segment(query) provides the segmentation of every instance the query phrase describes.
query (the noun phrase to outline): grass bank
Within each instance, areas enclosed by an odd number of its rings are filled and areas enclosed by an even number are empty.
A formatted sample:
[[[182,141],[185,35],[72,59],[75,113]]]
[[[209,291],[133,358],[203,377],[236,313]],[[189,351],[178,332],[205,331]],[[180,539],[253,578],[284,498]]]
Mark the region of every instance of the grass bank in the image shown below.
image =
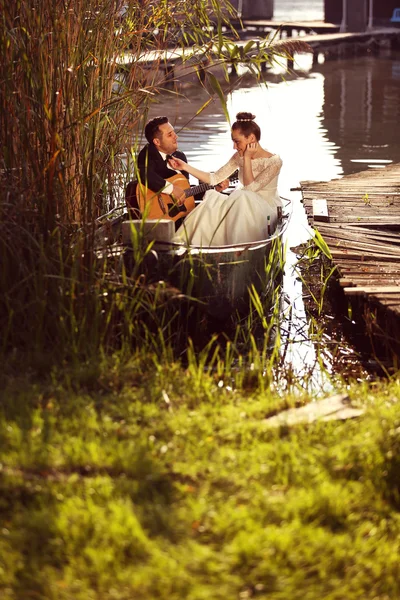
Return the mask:
[[[285,397],[277,392],[279,339],[270,357],[268,336],[271,331],[269,312],[254,294],[253,304],[259,325],[251,319],[228,339],[224,332],[207,339],[204,319],[181,291],[148,282],[138,273],[128,281],[126,272],[95,252],[95,219],[119,202],[118,193],[134,175],[126,165],[135,150],[150,102],[169,81],[161,60],[152,78],[140,59],[147,51],[163,51],[180,14],[186,18],[178,47],[185,48],[189,41],[201,50],[197,66],[187,60],[192,75],[214,61],[217,47],[220,66],[246,62],[257,77],[275,52],[260,44],[256,52],[251,41],[241,52],[221,34],[226,21],[219,2],[211,2],[219,26],[212,34],[207,3],[196,1],[182,10],[182,2],[130,2],[121,23],[122,2],[46,2],[1,3],[0,46],[5,57],[1,64],[0,139],[5,152],[0,167],[0,412],[0,597],[4,600],[148,600],[252,598],[399,598],[397,571],[399,536],[399,442],[398,381],[350,389],[351,401],[366,408],[361,420],[273,429],[265,419],[290,406],[311,401],[286,378]],[[210,72],[204,82],[217,97],[226,109],[225,97],[217,80]],[[261,328],[261,349],[254,328]]]
[[[400,437],[399,380],[345,388],[352,403],[366,410],[360,419],[273,428],[266,419],[288,407],[311,401],[305,393],[281,396],[255,378],[232,390],[231,379],[172,363],[165,367],[140,357],[123,364],[113,360],[53,375],[39,385],[26,374],[3,380],[1,400],[0,591],[3,600],[49,599],[192,600],[237,598],[284,599],[391,599],[399,597],[398,563],[400,532],[399,507]]]

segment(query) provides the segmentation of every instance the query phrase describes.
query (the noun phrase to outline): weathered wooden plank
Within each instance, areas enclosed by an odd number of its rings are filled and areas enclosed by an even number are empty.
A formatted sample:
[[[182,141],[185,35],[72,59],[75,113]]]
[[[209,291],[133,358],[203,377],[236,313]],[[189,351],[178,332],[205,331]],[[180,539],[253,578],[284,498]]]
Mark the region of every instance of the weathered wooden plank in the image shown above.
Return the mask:
[[[335,230],[319,225],[318,230],[324,238],[326,242],[331,241],[333,245],[341,242],[352,241],[362,241],[373,245],[376,243],[380,245],[396,247],[400,246],[400,236],[393,235],[393,236],[386,235],[386,233],[377,234],[375,237],[370,234],[366,234],[364,229],[359,229],[354,231],[349,229],[349,231]]]
[[[332,252],[334,249],[349,250],[362,250],[369,253],[373,254],[378,253],[381,255],[398,256],[400,262],[400,248],[396,247],[392,249],[389,245],[385,246],[381,244],[382,245],[377,245],[354,241],[348,241],[342,240],[340,244],[335,242],[334,244],[329,238],[324,238]]]
[[[351,240],[347,241],[343,239],[340,244],[334,243],[333,244],[331,240],[324,238],[331,250],[332,251],[339,248],[344,251],[347,250],[361,250],[373,254],[377,253],[381,255],[398,256],[400,261],[400,248],[396,246],[392,248],[388,243],[387,245],[381,244],[370,244],[359,241]]]
[[[375,213],[375,211],[390,213],[389,212],[398,214],[400,206],[400,196],[398,201],[395,202],[391,201],[390,202],[385,199],[371,199],[367,202],[363,200],[351,198],[339,199],[337,195],[335,195],[333,200],[330,199],[328,194],[321,194],[321,196],[315,194],[313,198],[307,199],[303,204],[308,207],[312,207],[316,200],[325,200],[328,204],[329,211],[342,210],[349,212],[359,210],[365,211],[367,213]]]
[[[373,256],[371,261],[360,263],[358,261],[349,259],[350,260],[341,259],[337,262],[340,264],[340,269],[345,272],[348,269],[354,270],[358,269],[362,272],[371,272],[383,270],[385,272],[391,273],[392,272],[400,272],[400,266],[396,263],[387,263],[382,260],[382,262],[375,261]]]
[[[396,182],[385,180],[385,182],[381,182],[374,184],[368,184],[361,189],[361,186],[353,184],[351,185],[336,185],[331,183],[322,185],[318,184],[307,186],[302,186],[302,191],[306,198],[308,193],[321,193],[325,192],[332,195],[336,193],[343,195],[347,191],[349,194],[364,197],[366,193],[369,193],[380,196],[392,196],[397,197],[400,189],[400,185]]]
[[[328,204],[328,211],[330,219],[331,217],[335,221],[328,221],[331,223],[339,224],[343,223],[349,226],[359,226],[360,222],[363,221],[363,227],[375,227],[373,223],[378,222],[379,225],[390,225],[394,221],[398,223],[400,216],[400,206],[392,210],[383,210],[376,207],[374,211],[370,211],[364,210],[360,207],[355,207],[347,208],[343,206],[339,206],[333,207]],[[306,212],[313,218],[313,204],[305,207]]]
[[[375,292],[368,295],[372,296],[371,297],[383,299],[387,300],[392,301],[396,304],[400,299],[400,293],[395,293],[379,292]]]
[[[340,273],[342,277],[356,277],[367,276],[379,278],[382,282],[382,277],[386,276],[390,278],[398,278],[400,283],[400,270],[397,268],[390,269],[383,267],[371,269],[360,269],[355,262],[351,267],[345,266],[338,262],[337,266]]]
[[[358,221],[355,222],[350,220],[342,224],[356,227],[363,231],[365,228],[373,226],[377,231],[382,230],[386,231],[388,230],[399,231],[400,227],[398,222],[386,223],[382,221],[375,223],[365,223]],[[340,222],[337,219],[336,222]]]
[[[318,230],[328,245],[331,244],[334,246],[338,246],[343,242],[359,241],[368,244],[372,245],[376,243],[382,246],[390,246],[394,248],[400,248],[400,238],[395,236],[391,237],[384,234],[373,236],[369,234],[365,236],[364,230],[358,230],[358,234],[348,230],[347,235],[345,233],[323,228],[319,224]]]
[[[342,198],[335,194],[331,196],[327,193],[323,193],[319,194],[315,193],[312,196],[304,197],[302,202],[304,206],[312,206],[314,199],[326,199],[328,203],[328,208],[333,209],[339,207],[348,210],[362,209],[360,208],[369,209],[372,213],[372,209],[389,210],[395,211],[399,209],[400,205],[400,196],[394,200],[381,197],[382,196],[376,196],[365,200],[359,197],[351,197],[348,193]]]
[[[389,294],[398,294],[400,299],[400,285],[395,285],[393,286],[366,286],[352,287],[344,288],[344,292],[348,295],[354,295],[371,294],[369,295],[380,293],[380,294],[384,293]]]
[[[338,198],[342,201],[349,200],[358,200],[363,202],[379,200],[398,203],[400,186],[391,188],[388,185],[384,186],[365,189],[360,190],[359,187],[354,186],[354,188],[335,188],[331,187],[327,188],[311,188],[302,190],[304,200],[312,199],[313,197],[326,196],[332,199]]]
[[[357,238],[361,235],[366,238],[371,239],[381,239],[395,244],[400,243],[400,232],[393,232],[377,230],[364,227],[360,230],[360,228],[336,223],[329,223],[329,225],[320,224],[318,228],[321,234],[325,236],[325,232],[335,238],[336,237],[346,239],[350,236],[357,236]]]
[[[375,286],[378,287],[382,284],[382,280],[378,278],[364,277],[366,278],[354,277],[348,278],[340,278],[339,283],[342,288],[353,287],[361,287],[365,285]],[[395,278],[391,279],[389,277],[385,282],[388,286],[389,284],[393,285],[400,286],[400,280]]]
[[[393,217],[389,223],[383,218],[376,218],[359,216],[355,219],[354,217],[348,216],[342,216],[344,217],[336,216],[331,214],[330,218],[332,222],[345,224],[346,223],[353,226],[384,227],[399,229],[400,227],[400,217]]]
[[[379,303],[386,307],[387,308],[396,308],[400,309],[400,298],[396,301],[395,299],[394,301],[392,300],[383,298],[379,298]]]
[[[346,272],[340,272],[341,277],[339,281],[344,281],[346,280],[354,282],[358,281],[363,282],[375,280],[380,285],[400,285],[400,272],[391,274],[387,273],[364,273],[348,271]]]
[[[393,205],[389,206],[367,205],[360,204],[358,205],[346,205],[339,203],[329,203],[329,214],[332,216],[350,216],[354,219],[361,217],[373,219],[385,219],[389,221],[391,215],[399,215],[400,202],[398,206]],[[315,199],[314,199],[312,203],[308,204],[307,207],[313,208]]]
[[[321,225],[326,228],[333,229],[341,230],[344,232],[351,231],[358,232],[360,228],[349,225],[333,224],[330,223],[329,225]],[[380,235],[383,233],[374,229],[363,228],[363,231],[371,235]],[[397,232],[387,232],[387,235],[400,238],[400,232],[396,233]]]
[[[335,197],[340,197],[341,200],[351,200],[358,199],[366,202],[366,191],[360,191],[355,185],[354,188],[344,189],[342,188],[338,189],[330,187],[322,188],[320,189],[310,188],[310,190],[303,190],[304,199],[311,199],[316,196],[325,195]],[[397,202],[400,195],[397,187],[392,190],[386,185],[379,188],[369,189],[368,194],[368,198],[372,197],[373,200],[380,199],[389,201],[392,199]]]
[[[356,189],[360,193],[365,194],[365,192],[371,189],[382,189],[388,191],[392,188],[394,192],[399,191],[400,186],[398,182],[398,175],[395,177],[374,181],[362,179],[363,185],[360,185],[360,181],[350,181],[344,178],[341,180],[334,180],[330,182],[309,182],[311,183],[301,182],[301,186],[303,190],[338,190],[345,189],[352,190]]]
[[[398,264],[399,260],[398,256],[390,255],[382,254],[384,255],[379,254],[369,255],[368,253],[364,253],[351,251],[347,251],[340,250],[330,249],[332,257],[337,259],[344,258],[351,258],[359,261],[360,262],[367,262],[370,260],[383,259],[387,262],[394,262]]]

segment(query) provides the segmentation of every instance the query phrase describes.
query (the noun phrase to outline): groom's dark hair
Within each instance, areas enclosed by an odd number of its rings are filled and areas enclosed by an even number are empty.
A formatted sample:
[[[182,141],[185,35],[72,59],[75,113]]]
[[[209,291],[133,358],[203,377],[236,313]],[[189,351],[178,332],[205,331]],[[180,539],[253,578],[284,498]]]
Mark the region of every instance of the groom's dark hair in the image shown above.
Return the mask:
[[[163,124],[168,123],[168,117],[164,116],[159,116],[150,120],[146,123],[144,131],[147,140],[151,145],[155,137],[160,137],[159,126]]]

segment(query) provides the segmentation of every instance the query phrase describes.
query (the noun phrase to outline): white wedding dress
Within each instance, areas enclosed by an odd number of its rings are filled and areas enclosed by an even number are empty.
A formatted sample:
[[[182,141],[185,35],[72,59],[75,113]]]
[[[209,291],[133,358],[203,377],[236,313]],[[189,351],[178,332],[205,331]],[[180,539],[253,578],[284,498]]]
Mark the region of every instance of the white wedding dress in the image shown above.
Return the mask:
[[[278,208],[282,205],[277,188],[278,178],[282,165],[282,160],[277,154],[267,158],[263,157],[252,159],[253,182],[236,190],[229,195],[212,190],[207,191],[203,200],[186,218],[175,234],[174,241],[202,247],[229,245],[263,240],[269,237],[276,227]],[[211,175],[211,185],[215,185],[230,176],[235,170],[239,168],[239,181],[243,183],[243,159],[236,152],[227,164]]]

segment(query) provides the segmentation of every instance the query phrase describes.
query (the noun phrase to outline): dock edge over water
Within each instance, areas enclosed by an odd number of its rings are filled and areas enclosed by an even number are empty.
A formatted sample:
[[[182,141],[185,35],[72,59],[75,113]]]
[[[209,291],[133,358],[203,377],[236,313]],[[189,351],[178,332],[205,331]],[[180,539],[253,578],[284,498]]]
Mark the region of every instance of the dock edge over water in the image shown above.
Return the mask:
[[[353,306],[353,315],[361,316],[373,343],[383,348],[388,356],[396,362],[400,355],[400,162],[379,170],[367,170],[327,182],[304,181],[300,183],[303,202],[310,225],[322,235],[330,250],[333,264],[337,267],[338,281],[348,302]]]

